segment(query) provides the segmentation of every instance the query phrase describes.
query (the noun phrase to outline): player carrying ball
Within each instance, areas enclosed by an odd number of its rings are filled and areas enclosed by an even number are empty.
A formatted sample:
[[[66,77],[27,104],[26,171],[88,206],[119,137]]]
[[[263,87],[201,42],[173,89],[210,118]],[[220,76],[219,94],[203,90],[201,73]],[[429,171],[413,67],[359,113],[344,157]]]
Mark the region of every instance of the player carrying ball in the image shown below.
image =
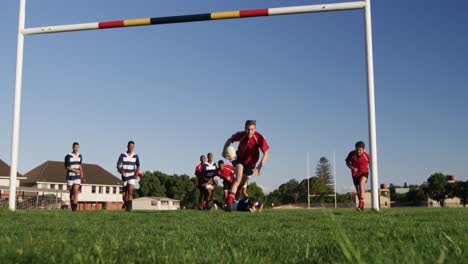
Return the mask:
[[[269,154],[269,146],[264,136],[256,131],[256,120],[247,120],[245,123],[244,131],[237,132],[227,140],[224,146],[222,154],[225,158],[232,161],[235,169],[236,178],[231,187],[227,202],[226,209],[229,210],[235,198],[239,186],[243,186],[249,175],[260,175],[261,170],[268,158]],[[226,149],[234,142],[240,142],[237,151],[237,159],[233,161],[233,158],[226,154]],[[263,156],[259,164],[257,165],[260,155],[260,150],[262,151]]]

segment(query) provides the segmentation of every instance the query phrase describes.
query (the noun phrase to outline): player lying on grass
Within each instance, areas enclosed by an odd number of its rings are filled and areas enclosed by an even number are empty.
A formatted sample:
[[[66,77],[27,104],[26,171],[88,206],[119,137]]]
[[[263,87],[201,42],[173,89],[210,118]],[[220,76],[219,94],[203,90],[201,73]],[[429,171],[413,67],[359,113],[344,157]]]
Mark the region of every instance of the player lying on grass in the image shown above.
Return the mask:
[[[117,164],[117,168],[118,172],[122,175],[124,195],[124,203],[122,209],[126,209],[128,211],[132,211],[132,198],[134,187],[136,183],[136,179],[138,178],[139,174],[140,166],[140,162],[139,158],[137,154],[133,152],[135,143],[133,141],[129,141],[127,145],[127,151],[119,156]]]
[[[78,206],[78,197],[79,189],[81,185],[81,181],[84,175],[82,165],[82,155],[78,153],[79,147],[79,143],[74,142],[72,146],[72,152],[66,155],[64,164],[67,171],[66,179],[68,188],[70,192],[70,199],[71,207],[72,211],[76,211]]]
[[[203,186],[205,178],[203,174],[203,167],[206,162],[206,158],[204,155],[200,156],[200,163],[196,166],[195,171],[195,177],[196,175],[198,181],[197,188],[199,189],[198,208],[199,210],[203,210],[205,208],[204,201],[205,196],[206,192],[205,187]]]
[[[244,131],[237,132],[227,140],[224,146],[222,154],[225,158],[233,162],[236,169],[235,172],[236,178],[232,186],[229,194],[226,208],[229,210],[235,198],[239,186],[243,186],[250,175],[260,175],[261,170],[268,158],[269,154],[269,147],[265,137],[256,131],[256,120],[247,120],[245,123]],[[232,143],[239,141],[239,145],[237,151],[237,156],[236,160],[226,154],[226,150]],[[259,150],[263,151],[263,156],[259,164],[257,165],[260,155]]]
[[[261,201],[254,199],[256,198],[243,198],[237,201],[236,201],[231,205],[230,210],[230,211],[234,211],[253,212],[258,211],[260,214],[263,210],[264,205]]]
[[[369,174],[369,154],[364,151],[365,143],[359,140],[355,145],[355,150],[349,153],[346,159],[346,165],[350,168],[354,185],[356,189],[359,200],[359,203],[357,209],[358,211],[362,211],[364,208],[364,199],[365,185],[367,181]]]

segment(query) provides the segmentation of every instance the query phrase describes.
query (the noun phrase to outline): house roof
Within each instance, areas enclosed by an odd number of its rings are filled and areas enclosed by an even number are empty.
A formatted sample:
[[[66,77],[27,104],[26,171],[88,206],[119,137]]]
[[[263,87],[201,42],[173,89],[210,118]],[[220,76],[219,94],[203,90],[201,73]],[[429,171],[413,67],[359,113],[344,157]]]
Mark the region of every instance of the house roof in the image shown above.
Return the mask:
[[[0,158],[0,176],[4,176],[9,177],[10,175],[10,166],[2,160]],[[19,173],[17,173],[17,177],[22,177],[24,176]]]
[[[66,183],[66,170],[63,162],[59,161],[46,161],[37,167],[33,169],[24,175],[27,179],[21,182],[21,185],[28,186],[32,185],[38,182],[51,182]],[[98,165],[94,164],[82,164],[84,172],[84,178],[81,184],[89,184],[112,185],[122,185],[123,182],[118,178],[103,168]]]

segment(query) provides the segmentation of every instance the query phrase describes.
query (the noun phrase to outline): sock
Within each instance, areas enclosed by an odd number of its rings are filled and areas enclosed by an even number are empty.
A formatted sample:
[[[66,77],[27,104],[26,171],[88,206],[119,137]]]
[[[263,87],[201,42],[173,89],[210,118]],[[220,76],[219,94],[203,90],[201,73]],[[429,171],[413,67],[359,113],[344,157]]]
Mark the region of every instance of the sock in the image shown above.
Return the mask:
[[[363,208],[364,204],[364,200],[360,200],[359,203],[359,207],[362,208]]]
[[[128,203],[127,207],[130,212],[132,209],[132,200],[129,200]]]
[[[232,204],[235,197],[235,193],[234,192],[230,192],[227,203],[230,204]]]

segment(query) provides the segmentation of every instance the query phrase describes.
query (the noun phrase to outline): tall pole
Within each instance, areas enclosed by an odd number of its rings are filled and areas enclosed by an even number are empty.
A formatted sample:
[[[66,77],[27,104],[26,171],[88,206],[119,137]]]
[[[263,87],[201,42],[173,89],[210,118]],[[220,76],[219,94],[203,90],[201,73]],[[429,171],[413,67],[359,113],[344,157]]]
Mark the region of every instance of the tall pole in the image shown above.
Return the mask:
[[[336,182],[336,167],[335,152],[333,152],[333,167],[334,183],[334,189],[335,205],[335,210],[337,207],[337,199]]]
[[[371,162],[370,160],[371,169],[372,201],[372,208],[379,211],[378,183],[378,174],[376,134],[375,107],[374,82],[373,50],[372,41],[371,9],[371,0],[365,0],[366,4],[364,8],[365,16],[366,49],[367,71],[368,99],[369,132]]]
[[[307,152],[307,182],[308,186],[307,191],[308,189],[308,197],[307,195],[308,203],[308,208],[310,208],[310,186],[309,179],[310,181],[309,170],[309,152]]]
[[[19,128],[20,122],[20,116],[21,94],[22,82],[23,60],[24,36],[22,32],[25,26],[25,0],[19,0],[19,20],[18,27],[17,50],[16,76],[15,83],[14,108],[13,117],[12,142],[11,153],[10,184],[9,193],[9,209],[14,211],[16,207],[16,182],[18,159]]]

